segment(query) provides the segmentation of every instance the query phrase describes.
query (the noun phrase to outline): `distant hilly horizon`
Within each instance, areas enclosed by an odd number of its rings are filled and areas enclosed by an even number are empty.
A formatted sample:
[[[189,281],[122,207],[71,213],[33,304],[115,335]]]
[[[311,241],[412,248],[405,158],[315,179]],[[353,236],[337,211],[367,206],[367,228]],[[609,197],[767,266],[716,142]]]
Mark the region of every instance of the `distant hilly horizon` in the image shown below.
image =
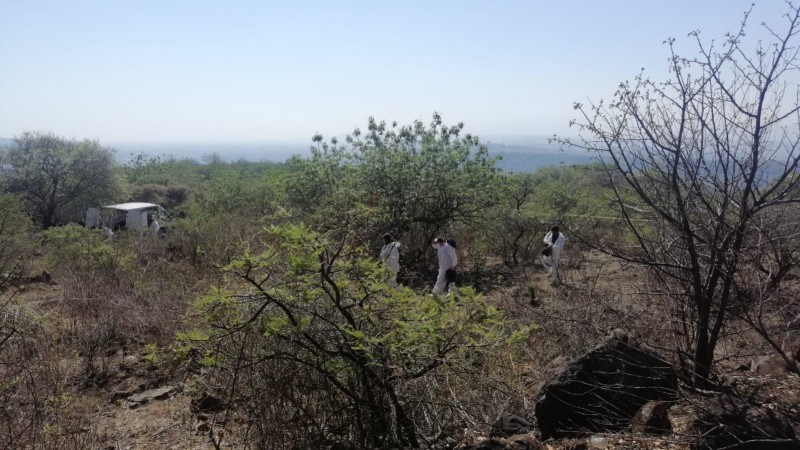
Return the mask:
[[[311,143],[289,142],[284,143],[263,141],[264,142],[184,142],[112,142],[106,143],[115,150],[117,161],[124,164],[140,154],[192,159],[201,163],[206,155],[217,154],[225,160],[231,162],[242,160],[257,162],[262,161],[283,162],[295,155],[304,156],[310,154]],[[533,172],[542,167],[565,165],[577,165],[588,164],[596,160],[590,154],[569,149],[563,149],[557,144],[551,144],[546,136],[535,136],[511,135],[507,136],[495,135],[482,140],[489,149],[490,154],[502,157],[497,166],[506,171],[517,172]],[[11,144],[13,139],[0,137],[0,147]]]

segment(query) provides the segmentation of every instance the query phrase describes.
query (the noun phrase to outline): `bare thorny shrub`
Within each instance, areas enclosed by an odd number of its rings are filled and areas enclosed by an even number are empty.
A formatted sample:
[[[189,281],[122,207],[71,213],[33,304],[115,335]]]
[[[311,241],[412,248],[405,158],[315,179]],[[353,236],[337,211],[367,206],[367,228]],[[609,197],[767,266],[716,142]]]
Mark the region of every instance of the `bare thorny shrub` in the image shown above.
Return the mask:
[[[595,243],[596,247],[610,255],[647,266],[655,280],[663,281],[660,291],[685,305],[677,310],[686,312],[685,347],[680,350],[696,387],[710,387],[716,349],[723,340],[730,309],[735,309],[741,295],[765,299],[760,293],[781,282],[781,277],[751,277],[766,246],[753,245],[759,241],[780,247],[779,255],[792,255],[796,239],[783,239],[780,234],[765,233],[764,218],[777,216],[798,201],[796,191],[800,183],[800,135],[796,132],[800,114],[796,78],[798,50],[795,42],[800,24],[800,9],[788,2],[781,29],[763,26],[766,39],[749,48],[745,44],[747,13],[738,31],[727,34],[721,43],[705,43],[698,32],[691,33],[698,51],[693,57],[682,57],[676,53],[674,40],[668,40],[670,79],[660,83],[640,75],[632,82],[621,83],[612,102],[574,106],[581,118],[573,122],[583,133],[579,141],[562,141],[597,154],[609,177],[620,223],[626,232],[621,240]],[[585,240],[592,239],[590,226]],[[755,239],[760,232],[765,239]]]
[[[214,273],[192,265],[186,260],[176,260],[168,254],[169,243],[161,239],[143,238],[138,236],[126,241],[115,242],[114,246],[131,258],[121,272],[113,271],[109,272],[97,271],[71,273],[62,277],[63,300],[59,306],[64,316],[64,339],[79,352],[85,367],[84,374],[86,383],[102,384],[113,367],[109,365],[118,353],[139,353],[146,344],[165,348],[172,342],[175,330],[180,328],[187,307],[203,288],[214,280]]]
[[[0,345],[0,448],[85,448],[95,442],[97,437],[90,429],[90,411],[71,395],[76,373],[55,334],[44,325],[44,320],[28,308],[3,296],[4,307],[0,313],[0,327],[4,336]]]
[[[514,283],[516,288],[507,290],[498,300],[498,304],[510,317],[525,323],[537,323],[538,331],[532,334],[515,370],[525,383],[524,395],[514,405],[523,413],[532,411],[532,403],[542,383],[558,375],[563,366],[549,363],[557,357],[575,358],[588,352],[617,328],[644,347],[653,350],[677,368],[681,368],[680,359],[692,356],[681,351],[688,345],[683,339],[692,339],[692,333],[687,331],[686,325],[692,323],[691,310],[682,302],[676,302],[672,293],[663,291],[663,280],[654,279],[646,266],[624,263],[594,251],[588,253],[570,248],[564,254],[562,270],[563,284],[558,287],[544,286],[545,273],[537,267],[517,274],[521,279]],[[780,424],[763,405],[766,401],[774,404],[769,407],[786,415],[796,427],[799,418],[790,401],[776,401],[774,391],[764,391],[756,381],[750,386],[728,387],[738,401],[738,411],[754,410],[746,420],[744,411],[740,423],[732,426],[729,437],[718,421],[719,409],[709,403],[718,393],[687,388],[692,378],[691,372],[683,372],[682,379],[686,382],[680,385],[678,406],[672,413],[678,426],[668,440],[683,445],[705,445],[697,430],[721,434],[721,439],[757,439],[767,445],[778,445],[785,440],[772,429],[760,429],[765,423]],[[736,366],[770,350],[746,321],[731,317],[723,331],[714,364],[732,371]],[[776,313],[787,308],[795,302],[784,295],[778,308],[763,307]],[[533,306],[526,285],[535,285],[538,302]],[[777,335],[785,324],[782,320],[772,320]],[[750,373],[741,375],[738,379],[755,380]],[[611,407],[602,419],[613,417],[615,412]],[[605,385],[598,385],[597,390],[610,389]],[[737,409],[731,408],[729,413],[734,414]]]
[[[146,344],[160,347],[169,345],[182,322],[188,305],[215,277],[214,272],[191,266],[189,259],[177,259],[170,253],[168,240],[139,234],[119,235],[113,240],[106,240],[96,232],[70,227],[47,234],[44,251],[46,264],[58,286],[58,296],[37,297],[37,289],[13,299],[11,291],[3,294],[0,316],[0,410],[0,448],[87,448],[103,439],[92,429],[90,404],[80,400],[84,393],[102,395],[104,387],[118,378],[122,356],[139,353]],[[152,383],[169,374],[157,371],[147,375]]]
[[[500,306],[513,318],[523,323],[535,323],[539,329],[532,336],[527,349],[528,356],[525,360],[534,365],[532,377],[539,382],[548,363],[558,356],[575,357],[591,349],[616,329],[621,329],[643,340],[659,333],[653,326],[663,321],[640,294],[635,267],[617,264],[607,259],[600,261],[588,261],[584,251],[573,248],[566,248],[560,266],[561,286],[550,286],[540,263],[534,262],[531,269],[523,269],[521,279],[516,281],[516,288],[507,293],[500,301]]]

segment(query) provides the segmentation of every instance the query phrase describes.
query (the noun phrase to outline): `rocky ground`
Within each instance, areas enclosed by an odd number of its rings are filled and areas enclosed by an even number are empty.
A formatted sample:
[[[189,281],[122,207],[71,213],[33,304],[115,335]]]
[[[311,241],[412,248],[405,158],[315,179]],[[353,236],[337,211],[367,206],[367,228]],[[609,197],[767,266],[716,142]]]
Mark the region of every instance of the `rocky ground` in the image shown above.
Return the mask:
[[[736,358],[729,358],[720,365],[726,373],[721,374],[722,392],[696,392],[679,382],[677,375],[662,367],[660,351],[644,344],[660,331],[653,324],[662,319],[654,312],[654,305],[636,296],[644,290],[644,279],[629,267],[595,253],[575,254],[565,262],[563,286],[551,286],[538,266],[529,268],[501,281],[493,295],[499,306],[513,312],[516,319],[541,324],[542,332],[531,341],[530,360],[518,369],[529,387],[530,402],[538,406],[528,411],[508,411],[492,429],[465,430],[436,444],[437,449],[493,450],[498,449],[683,449],[696,448],[765,449],[800,448],[792,438],[800,435],[800,377],[788,372],[783,364],[761,346],[754,346]],[[177,449],[244,448],[247,422],[216,399],[204,395],[202,387],[192,375],[159,367],[147,351],[119,352],[104,357],[105,379],[98,385],[77,388],[70,404],[86,419],[80,430],[94,449]],[[32,280],[19,292],[20,303],[45,319],[61,299],[58,285],[48,279]],[[580,393],[564,408],[544,405],[543,398],[565,398],[565,392]],[[618,374],[632,374],[644,366],[650,371],[640,375],[649,381],[641,384]],[[614,420],[581,422],[579,411],[590,417],[606,417],[614,409]],[[578,436],[557,431],[569,422],[574,431],[584,431]],[[80,364],[80,360],[64,355],[64,366]],[[750,446],[736,446],[737,440],[761,440]],[[619,395],[627,389],[635,389],[635,395]]]
[[[224,406],[215,399],[206,397],[189,381],[170,380],[158,386],[137,375],[147,372],[148,363],[139,356],[128,355],[116,362],[121,370],[116,382],[109,385],[108,393],[81,398],[81,407],[89,412],[91,426],[83,430],[108,449],[195,449],[215,448],[212,438],[221,448],[242,448],[241,437],[246,424],[235,416],[228,416]],[[690,392],[683,387],[677,391],[677,397],[666,402],[666,419],[637,417],[613,432],[591,431],[581,437],[544,437],[542,430],[532,424],[532,418],[508,414],[500,418],[494,428],[482,436],[474,430],[466,433],[467,437],[440,443],[439,449],[452,448],[476,450],[513,449],[517,450],[532,449],[689,449],[698,442],[697,419],[720,394]],[[765,425],[755,421],[759,417],[778,418],[776,423],[790,425],[792,434],[800,436],[800,377],[785,372],[761,376],[748,370],[728,374],[725,379],[730,393],[743,400],[749,409],[758,409],[757,414],[745,413],[747,420],[765,429]],[[732,418],[718,412],[718,416],[707,421],[721,423]],[[564,386],[566,364],[560,363],[563,368],[556,378]],[[796,447],[777,447],[775,441],[758,448],[800,448]],[[586,399],[598,398],[587,393]]]

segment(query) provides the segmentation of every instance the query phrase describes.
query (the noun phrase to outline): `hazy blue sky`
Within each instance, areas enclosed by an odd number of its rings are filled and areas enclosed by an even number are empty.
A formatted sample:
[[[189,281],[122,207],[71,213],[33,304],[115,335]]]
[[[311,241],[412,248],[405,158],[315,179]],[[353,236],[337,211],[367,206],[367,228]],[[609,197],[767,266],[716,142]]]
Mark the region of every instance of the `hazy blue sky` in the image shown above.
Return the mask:
[[[107,141],[308,141],[316,131],[327,136],[349,132],[369,116],[406,123],[418,118],[428,121],[433,110],[441,112],[446,122],[464,121],[468,131],[482,135],[548,135],[567,132],[573,102],[610,97],[619,81],[632,78],[643,66],[654,78],[664,78],[667,49],[661,42],[672,35],[688,43],[687,32],[699,28],[708,40],[736,28],[751,0],[419,1],[160,1],[0,0],[0,136],[11,137],[25,130],[47,130],[69,137],[89,137]],[[763,19],[777,25],[786,9],[781,0],[757,1],[751,23],[754,30]]]

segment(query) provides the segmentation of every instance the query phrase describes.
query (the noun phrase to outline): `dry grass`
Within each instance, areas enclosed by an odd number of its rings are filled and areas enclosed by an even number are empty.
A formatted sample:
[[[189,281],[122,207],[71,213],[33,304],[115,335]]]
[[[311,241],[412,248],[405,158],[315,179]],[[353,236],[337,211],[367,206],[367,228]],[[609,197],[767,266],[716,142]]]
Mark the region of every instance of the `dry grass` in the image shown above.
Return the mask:
[[[189,400],[205,388],[203,370],[184,371],[170,360],[169,348],[175,332],[184,328],[188,305],[218,279],[215,271],[204,268],[170,249],[170,242],[158,240],[142,243],[120,242],[136,256],[123,273],[53,271],[58,285],[34,284],[22,286],[2,311],[5,329],[14,329],[14,336],[0,350],[0,404],[14,406],[0,409],[0,446],[20,448],[98,448],[105,446],[144,448],[211,448],[208,429],[197,430],[198,422],[190,410]],[[539,326],[522,353],[497,354],[488,364],[503,367],[501,379],[485,375],[486,364],[461,373],[443,371],[424,385],[410,386],[420,398],[442,398],[454,414],[427,417],[429,428],[441,430],[441,436],[424,436],[430,443],[445,436],[483,436],[502,411],[530,412],[537,388],[547,376],[548,363],[558,356],[574,357],[592,348],[612,330],[620,327],[672,359],[683,337],[675,333],[681,328],[673,320],[673,305],[655,293],[644,271],[596,253],[567,248],[563,262],[563,286],[551,287],[540,264],[529,264],[510,269],[489,258],[482,283],[487,296],[513,320]],[[770,350],[749,328],[736,320],[730,322],[718,352],[719,367],[726,371]],[[184,390],[169,400],[133,409],[110,400],[109,392],[131,379],[140,380],[147,388],[170,382]],[[247,418],[268,404],[242,404],[243,408],[226,413],[224,448],[238,448],[255,437],[258,425]],[[635,442],[649,442],[657,448],[682,448],[677,441],[614,436],[610,448],[635,448]],[[769,402],[786,389],[800,392],[800,387],[782,382],[763,388],[753,401]],[[260,373],[245,381],[266,392],[278,386],[263,381],[293,375],[289,373]],[[159,357],[148,362],[146,344],[154,344]],[[139,362],[133,369],[122,362],[127,355],[137,355]],[[779,406],[798,424],[800,413],[788,406]],[[537,306],[531,305],[530,288],[535,291]],[[779,334],[781,321],[775,320],[775,332]],[[273,392],[274,399],[287,392]],[[212,427],[213,434],[223,428]]]

